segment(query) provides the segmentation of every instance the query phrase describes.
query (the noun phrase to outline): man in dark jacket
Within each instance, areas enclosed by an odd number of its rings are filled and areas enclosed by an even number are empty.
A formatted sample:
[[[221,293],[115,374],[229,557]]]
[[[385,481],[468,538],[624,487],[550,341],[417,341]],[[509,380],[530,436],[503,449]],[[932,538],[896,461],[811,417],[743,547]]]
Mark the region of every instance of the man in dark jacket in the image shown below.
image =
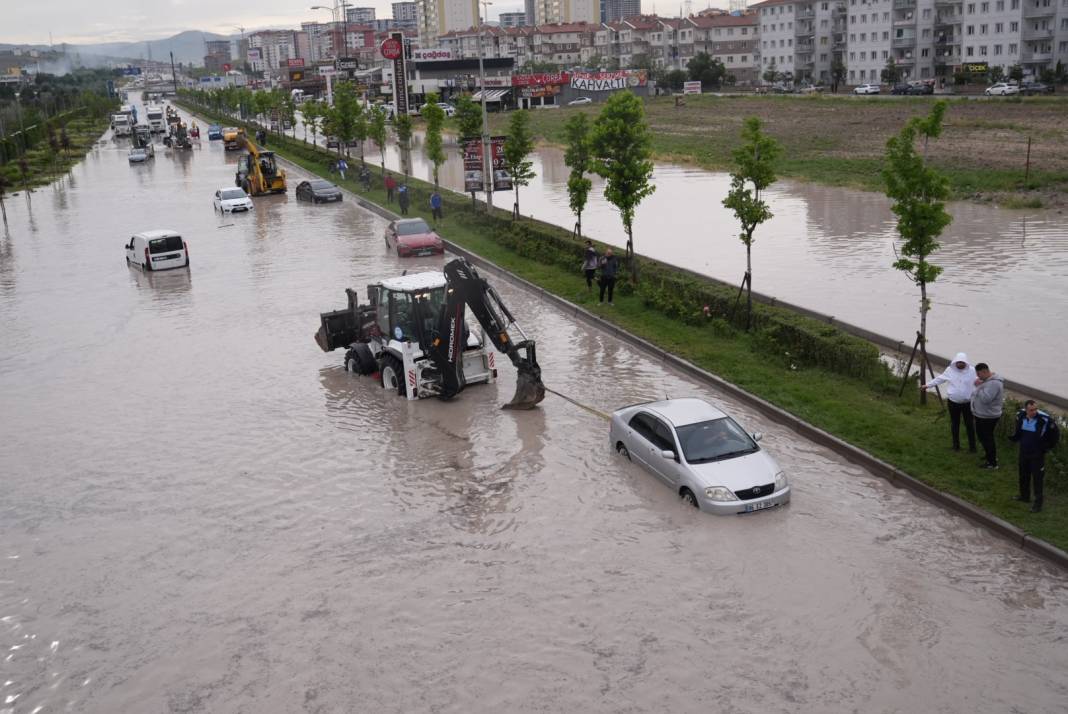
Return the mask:
[[[604,255],[600,260],[601,273],[599,285],[600,285],[600,303],[604,303],[607,292],[608,305],[613,305],[613,294],[618,272],[618,259],[613,253],[612,248],[607,248]]]
[[[1016,500],[1030,502],[1032,479],[1034,486],[1035,499],[1031,511],[1038,512],[1042,510],[1043,502],[1044,470],[1045,453],[1053,448],[1059,439],[1059,429],[1055,420],[1049,415],[1039,410],[1034,400],[1027,400],[1024,408],[1017,413],[1014,433],[1008,438],[1019,444],[1019,494]]]

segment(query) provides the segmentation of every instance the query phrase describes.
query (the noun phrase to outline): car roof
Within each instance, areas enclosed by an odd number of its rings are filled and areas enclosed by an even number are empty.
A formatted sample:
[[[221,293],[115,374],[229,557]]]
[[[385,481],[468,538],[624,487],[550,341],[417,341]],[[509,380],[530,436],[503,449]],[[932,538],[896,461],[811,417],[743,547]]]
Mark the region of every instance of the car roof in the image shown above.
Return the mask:
[[[174,236],[179,238],[181,234],[176,231],[167,229],[154,229],[156,230],[143,231],[135,234],[135,237],[140,237],[149,240]]]
[[[393,221],[393,225],[397,226],[420,223],[429,227],[425,219],[421,218],[411,218],[409,219],[400,219]]]
[[[695,398],[678,398],[646,403],[635,406],[654,413],[677,427],[722,418],[728,415],[724,412],[703,400]]]
[[[433,272],[432,271],[411,274],[383,280],[379,283],[382,287],[392,291],[408,292],[445,287],[446,281],[443,272]]]

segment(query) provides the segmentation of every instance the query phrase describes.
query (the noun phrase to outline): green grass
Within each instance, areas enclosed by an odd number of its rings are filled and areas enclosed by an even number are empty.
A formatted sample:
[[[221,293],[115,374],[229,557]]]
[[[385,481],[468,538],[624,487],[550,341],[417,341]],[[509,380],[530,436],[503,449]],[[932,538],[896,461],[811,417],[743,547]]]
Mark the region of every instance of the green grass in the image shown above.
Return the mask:
[[[99,118],[77,118],[67,123],[66,129],[70,144],[68,152],[61,149],[54,154],[46,141],[27,151],[23,157],[29,166],[25,181],[19,170],[17,160],[0,165],[0,172],[9,182],[8,192],[30,189],[49,184],[58,177],[66,174],[75,165],[80,162],[110,125],[107,117]]]
[[[898,397],[899,382],[887,374],[868,382],[813,368],[794,368],[783,354],[771,354],[756,337],[730,328],[692,327],[648,308],[640,296],[617,293],[614,308],[598,305],[577,269],[569,271],[528,259],[501,245],[487,232],[464,219],[467,210],[450,201],[449,212],[437,228],[444,237],[563,298],[581,306],[833,434],[937,488],[971,502],[1064,550],[1068,548],[1068,465],[1056,451],[1047,468],[1045,512],[1031,515],[1026,505],[1013,501],[1016,491],[1015,450],[1000,432],[998,448],[1003,468],[994,472],[978,470],[976,454],[950,452],[948,418],[933,398],[927,406],[919,406],[916,388],[910,384],[903,397]],[[310,171],[337,180],[326,172],[327,157],[312,160],[287,149],[288,142],[272,142],[271,149]],[[411,214],[432,220],[426,199],[432,187],[422,181],[408,180],[414,191]],[[366,192],[353,179],[338,183],[368,200],[386,206],[386,199],[377,170],[373,188]],[[502,222],[509,215],[498,210]],[[545,377],[551,387],[552,374]]]

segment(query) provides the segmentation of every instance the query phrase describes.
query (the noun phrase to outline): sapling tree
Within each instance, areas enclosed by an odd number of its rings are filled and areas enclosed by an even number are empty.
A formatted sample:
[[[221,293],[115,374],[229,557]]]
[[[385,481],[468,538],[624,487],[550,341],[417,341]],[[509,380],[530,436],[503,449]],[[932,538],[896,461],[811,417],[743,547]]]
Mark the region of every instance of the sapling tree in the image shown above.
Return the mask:
[[[468,142],[479,138],[482,130],[482,112],[480,106],[466,96],[461,96],[456,102],[455,106],[456,110],[454,118],[460,138],[459,145],[459,152],[462,159],[465,153]],[[472,207],[475,207],[476,191],[471,191]]]
[[[446,159],[443,147],[442,131],[445,118],[445,111],[436,105],[439,100],[437,93],[428,93],[427,102],[421,112],[426,122],[426,135],[424,149],[427,158],[433,166],[433,176],[435,188],[439,185],[439,169]]]
[[[386,113],[384,109],[375,105],[368,110],[368,136],[374,142],[380,153],[382,176],[384,177],[386,173],[384,164],[385,162],[385,150],[388,139],[386,120]]]
[[[570,207],[576,217],[574,233],[576,237],[581,238],[582,232],[581,223],[582,213],[586,205],[593,182],[586,176],[590,169],[591,154],[590,139],[590,125],[584,111],[573,115],[564,126],[566,138],[565,163],[570,169],[567,185]]]
[[[509,125],[509,134],[504,144],[503,151],[506,168],[511,179],[515,192],[515,201],[513,209],[513,220],[518,220],[520,215],[519,208],[519,190],[521,186],[527,186],[536,175],[533,169],[533,162],[528,158],[534,147],[534,141],[529,128],[529,118],[527,110],[512,112]]]
[[[410,170],[409,166],[410,158],[411,142],[413,130],[411,117],[406,114],[394,116],[393,126],[397,139],[401,154],[402,173],[406,182]]]

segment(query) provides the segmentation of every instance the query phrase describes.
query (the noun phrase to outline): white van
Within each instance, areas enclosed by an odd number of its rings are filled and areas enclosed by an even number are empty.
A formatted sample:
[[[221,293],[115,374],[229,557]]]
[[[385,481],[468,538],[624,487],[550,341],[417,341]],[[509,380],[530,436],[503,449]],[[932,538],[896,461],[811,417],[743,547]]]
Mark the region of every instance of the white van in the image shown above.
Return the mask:
[[[157,271],[190,266],[187,245],[177,232],[169,230],[154,230],[135,234],[125,246],[127,263],[131,265],[136,265],[145,271]]]

